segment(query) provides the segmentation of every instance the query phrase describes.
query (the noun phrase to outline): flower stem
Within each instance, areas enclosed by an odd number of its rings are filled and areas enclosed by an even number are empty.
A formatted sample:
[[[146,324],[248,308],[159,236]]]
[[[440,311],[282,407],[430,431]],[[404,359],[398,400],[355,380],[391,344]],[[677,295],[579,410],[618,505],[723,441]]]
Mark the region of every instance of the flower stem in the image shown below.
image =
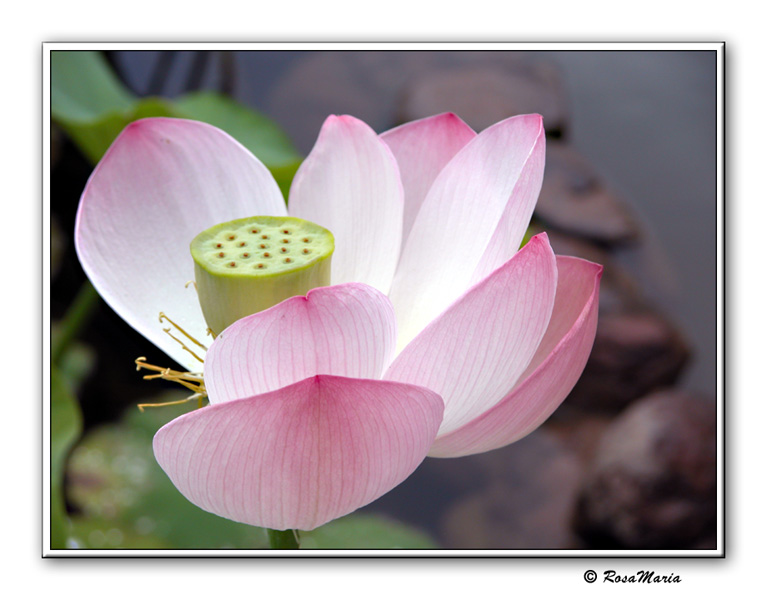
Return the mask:
[[[60,324],[60,328],[57,334],[51,341],[51,363],[57,365],[71,343],[78,335],[90,316],[99,299],[99,295],[88,280],[82,286],[72,304]]]
[[[291,529],[283,531],[278,530],[266,529],[271,549],[299,549],[299,536],[297,531]]]

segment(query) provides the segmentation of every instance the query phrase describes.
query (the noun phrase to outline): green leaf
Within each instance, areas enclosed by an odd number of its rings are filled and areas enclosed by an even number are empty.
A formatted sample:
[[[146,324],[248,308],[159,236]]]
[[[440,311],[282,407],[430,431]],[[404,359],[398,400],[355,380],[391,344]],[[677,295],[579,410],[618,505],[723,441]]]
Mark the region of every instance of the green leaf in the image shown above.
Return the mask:
[[[439,546],[428,535],[412,527],[386,517],[367,514],[354,514],[331,522],[310,532],[300,532],[301,549],[433,549]]]
[[[125,88],[114,74],[101,52],[91,51],[51,51],[51,108],[53,116],[56,120],[87,122],[98,120],[108,112],[130,110],[135,102],[135,96]]]
[[[68,548],[75,549],[167,549],[167,544],[161,539],[151,533],[153,525],[151,520],[140,520],[127,526],[122,523],[103,518],[92,518],[74,517],[72,521],[71,533],[68,538]]]
[[[227,132],[247,148],[266,165],[272,173],[286,198],[294,175],[301,163],[302,158],[282,129],[267,117],[221,94],[213,92],[194,92],[186,95],[176,100],[175,105],[181,116],[191,119],[207,122]]]
[[[286,166],[302,159],[287,136],[275,123],[265,116],[219,93],[206,91],[190,93],[177,99],[175,105],[179,112],[188,118],[203,121],[222,129],[234,137],[267,165]]]
[[[96,355],[93,348],[83,343],[73,342],[63,355],[59,365],[58,366],[60,375],[66,382],[72,392],[77,395],[84,382],[92,373],[96,365]]]
[[[112,71],[101,52],[89,51],[52,51],[51,56],[51,112],[53,117],[94,164],[99,160],[116,136],[127,124],[136,104],[136,97],[124,87]]]
[[[75,521],[76,543],[81,548],[157,548],[180,549],[268,548],[265,530],[227,520],[206,512],[192,504],[181,495],[155,461],[152,450],[152,438],[158,427],[192,408],[193,404],[150,409],[143,412],[131,409],[120,423],[101,427],[88,434],[73,452],[70,470],[73,481],[71,499],[81,510],[82,516]],[[176,393],[152,399],[159,402],[179,398]]]
[[[65,356],[97,306],[100,297],[90,282],[86,281],[81,287],[77,295],[68,308],[65,317],[58,323],[54,325],[51,337],[51,363],[60,367]]]
[[[103,113],[99,117],[86,121],[80,121],[58,118],[59,123],[92,163],[97,163],[117,136],[127,125],[136,120],[148,117],[180,117],[169,100],[158,98],[146,98],[137,101],[131,106],[124,110],[113,110]]]
[[[51,392],[50,409],[51,428],[50,432],[51,440],[50,455],[51,461],[51,547],[59,549],[65,548],[69,527],[69,523],[66,512],[63,487],[66,462],[69,450],[82,432],[82,417],[79,405],[61,374],[56,367],[52,365],[51,372]]]
[[[193,119],[209,123],[226,131],[258,157],[272,173],[286,198],[293,178],[303,159],[285,133],[269,118],[221,94],[213,92],[196,92],[188,94],[174,101],[162,98],[137,98],[119,81],[100,52],[80,51],[53,51],[51,55],[51,114],[93,164],[97,163],[120,132],[131,122],[145,117],[169,117]]]
[[[72,454],[70,470],[73,483],[71,493],[72,501],[81,509],[82,515],[73,521],[74,529],[71,539],[79,548],[264,549],[269,547],[265,530],[234,522],[203,511],[186,500],[176,489],[153,458],[151,441],[156,430],[168,421],[191,410],[191,404],[148,409],[144,413],[130,409],[120,423],[101,427],[86,436]],[[355,514],[337,520],[310,532],[300,532],[301,549],[431,549],[439,547],[428,535],[412,527],[386,517],[367,514]],[[178,393],[155,397],[155,403],[179,398]]]

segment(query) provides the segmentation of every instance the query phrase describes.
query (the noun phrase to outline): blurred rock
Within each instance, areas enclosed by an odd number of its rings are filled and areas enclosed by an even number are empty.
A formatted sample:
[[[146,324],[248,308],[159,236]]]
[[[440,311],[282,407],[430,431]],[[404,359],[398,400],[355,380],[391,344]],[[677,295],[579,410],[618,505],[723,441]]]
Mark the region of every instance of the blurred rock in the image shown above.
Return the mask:
[[[543,114],[547,134],[561,136],[566,126],[566,102],[562,84],[555,70],[542,66],[535,66],[520,61],[506,64],[472,65],[453,66],[429,72],[411,82],[404,90],[404,98],[400,110],[400,120],[405,122],[448,111],[456,113],[474,129],[479,131],[510,116],[531,113]]]
[[[314,52],[302,56],[275,85],[268,99],[269,114],[277,120],[300,150],[307,154],[311,149],[323,122],[331,114],[350,114],[363,120],[376,130],[381,131],[391,126],[394,120],[396,90],[402,86],[408,75],[416,66],[409,67],[405,62],[399,72],[392,72],[392,58],[385,52]]]
[[[603,433],[615,418],[611,415],[569,410],[566,404],[558,411],[558,418],[549,420],[543,425],[543,429],[556,437],[584,466],[592,461]]]
[[[661,315],[648,309],[634,312],[600,314],[592,353],[580,379],[566,400],[564,404],[591,410],[611,412],[617,412],[633,401],[654,390],[672,385],[676,382],[689,358],[690,352],[688,345],[678,330]]]
[[[626,244],[637,240],[640,232],[639,227],[626,203],[606,186],[589,162],[570,146],[560,143],[547,144],[545,176],[536,209],[536,216],[547,225],[577,236],[608,245]]]
[[[604,271],[600,286],[599,320],[593,349],[582,376],[562,406],[555,414],[555,420],[560,419],[568,409],[573,408],[617,413],[633,401],[655,390],[675,384],[691,356],[689,343],[679,329],[645,298],[633,277],[613,259],[613,254],[592,242],[551,230],[549,238],[556,254],[580,257],[604,265]]]
[[[462,469],[450,469],[460,460],[467,469],[483,472],[488,480],[484,488],[460,499],[449,508],[443,518],[442,528],[444,545],[449,548],[525,549],[542,548],[571,548],[577,542],[571,531],[572,514],[581,472],[580,463],[569,450],[554,437],[543,430],[537,430],[516,444],[492,452],[465,458],[445,461],[445,473],[454,476]]]
[[[682,549],[710,545],[715,529],[716,509],[716,415],[714,403],[679,391],[663,391],[643,399],[622,414],[605,432],[580,491],[574,523],[577,531],[590,546],[595,548]]]
[[[554,230],[547,230],[543,224],[537,222],[532,227],[535,233],[546,231],[552,248],[557,255],[572,256],[584,259],[602,265],[604,269],[600,285],[600,302],[599,306],[600,314],[633,311],[649,309],[647,302],[643,297],[642,291],[632,276],[620,265],[614,260],[614,256],[602,246],[588,240]]]
[[[544,117],[548,134],[560,135],[567,122],[566,100],[558,68],[522,52],[390,51],[327,51],[308,53],[298,59],[272,90],[267,101],[268,112],[285,130],[301,151],[309,152],[325,118],[330,114],[350,114],[361,119],[380,132],[402,122],[450,110],[455,111],[475,129],[482,129],[496,120],[524,112],[540,112]],[[429,92],[435,85],[440,88],[447,85],[447,95]],[[482,94],[476,92],[479,84]]]

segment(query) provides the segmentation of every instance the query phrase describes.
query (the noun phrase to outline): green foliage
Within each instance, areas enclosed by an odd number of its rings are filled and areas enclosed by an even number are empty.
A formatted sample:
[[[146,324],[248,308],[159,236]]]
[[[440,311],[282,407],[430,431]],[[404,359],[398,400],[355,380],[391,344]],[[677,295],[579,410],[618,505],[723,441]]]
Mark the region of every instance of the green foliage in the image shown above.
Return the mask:
[[[100,52],[86,51],[52,51],[51,56],[51,113],[54,120],[59,123],[88,158],[94,163],[98,161],[118,134],[128,123],[144,116],[172,116],[170,107],[162,100],[152,99],[141,102],[119,81]]]
[[[65,547],[67,537],[70,525],[66,514],[64,494],[64,477],[66,462],[70,448],[80,435],[82,430],[82,417],[78,403],[70,390],[68,383],[56,367],[52,365],[51,372],[51,391],[50,414],[51,428],[50,432],[51,488],[51,547],[59,549]]]
[[[131,92],[125,88],[113,73],[101,53],[92,51],[52,51],[51,56],[51,110],[54,118],[69,121],[88,122],[99,118],[107,111],[127,111],[133,106],[135,99]]]
[[[66,351],[57,365],[61,377],[68,383],[68,387],[76,397],[83,383],[92,372],[96,364],[96,356],[92,347],[75,341],[70,343]],[[53,337],[56,337],[57,328],[54,324]]]
[[[86,436],[73,453],[70,467],[72,500],[82,513],[74,519],[70,545],[79,548],[107,549],[120,548],[158,549],[269,549],[265,530],[234,522],[203,511],[186,500],[176,489],[154,460],[151,441],[156,430],[171,419],[194,408],[195,403],[186,405],[129,411],[121,423],[104,426]],[[301,549],[431,548],[437,547],[427,535],[395,521],[372,515],[350,515],[310,532],[300,532]],[[178,398],[177,393],[153,399],[160,402]]]
[[[288,138],[277,125],[266,117],[221,94],[210,92],[194,92],[174,100],[162,98],[137,98],[121,84],[112,71],[100,52],[85,51],[54,51],[51,55],[51,111],[53,119],[64,129],[92,163],[97,163],[123,128],[135,120],[150,117],[166,117],[185,118],[207,122],[221,128],[239,141],[264,163],[274,176],[286,197],[293,177],[302,159]]]
[[[428,535],[414,528],[389,518],[368,514],[353,514],[329,523],[311,532],[300,532],[301,548],[306,549],[433,549],[439,547]]]
[[[156,430],[166,422],[191,409],[195,404],[149,409],[142,413],[137,409],[130,409],[121,423],[100,427],[86,436],[73,453],[70,467],[72,500],[82,513],[75,520],[73,544],[80,548],[136,548],[143,549],[162,548],[187,549],[266,548],[266,537],[263,530],[227,520],[203,511],[186,500],[176,489],[156,462],[152,450],[152,438]],[[152,400],[160,402],[178,398],[178,392]]]
[[[175,106],[185,118],[207,122],[227,132],[245,146],[269,168],[286,198],[291,181],[302,160],[287,136],[273,121],[225,96],[212,92],[200,92],[185,95],[177,100]]]
[[[156,98],[148,98],[136,102],[132,107],[122,111],[111,111],[104,113],[98,118],[85,122],[59,120],[60,124],[92,163],[97,163],[120,132],[130,123],[139,119],[151,116],[155,117],[162,116],[169,117],[176,116],[172,108],[166,101]]]
[[[88,346],[76,342],[75,338],[90,314],[98,298],[90,284],[85,284],[62,321],[53,325],[51,333],[50,435],[51,531],[51,548],[58,549],[64,548],[71,525],[66,510],[64,485],[67,461],[70,449],[82,433],[83,421],[78,400],[75,395],[81,384],[91,372],[95,363],[94,354]]]

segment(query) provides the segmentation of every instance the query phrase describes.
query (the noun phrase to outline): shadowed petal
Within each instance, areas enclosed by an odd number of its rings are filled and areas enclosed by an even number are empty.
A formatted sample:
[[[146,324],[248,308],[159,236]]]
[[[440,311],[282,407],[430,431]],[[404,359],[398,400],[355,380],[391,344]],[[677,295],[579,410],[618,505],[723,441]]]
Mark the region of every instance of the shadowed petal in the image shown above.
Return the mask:
[[[502,242],[505,248],[518,249],[532,213],[536,198],[531,192],[533,179],[526,174],[529,160],[539,166],[538,155],[544,135],[541,116],[537,115],[523,115],[502,121],[483,131],[461,149],[437,176],[416,218],[401,257],[390,294],[397,316],[401,347],[455,300],[475,281],[473,275],[479,266],[490,259],[483,259],[489,246],[495,247]],[[503,223],[503,234],[495,241],[493,237],[499,223]],[[494,248],[491,252],[494,261],[501,255]]]
[[[435,436],[444,409],[440,397],[430,390],[391,382],[351,379],[319,375],[259,396],[211,406],[189,413],[162,427],[153,440],[156,459],[183,495],[205,510],[238,522],[281,530],[292,528],[309,530],[351,512],[381,496],[407,478],[422,461]]]
[[[311,221],[329,229],[333,234],[336,242],[332,265],[332,283],[340,283],[354,281],[367,283],[387,294],[399,256],[402,232],[403,192],[396,161],[388,147],[366,123],[349,116],[330,116],[325,122],[315,145],[310,154],[298,170],[290,190],[289,209],[291,215]]]
[[[554,303],[557,277],[556,261],[545,234],[536,236],[509,261],[471,289],[430,324],[400,353],[386,372],[384,378],[428,387],[441,395],[445,402],[445,417],[440,430],[440,436],[459,428],[485,412],[508,393],[530,362],[547,328]]]
[[[429,454],[436,457],[456,457],[483,452],[502,447],[518,440],[534,430],[547,419],[567,396],[581,375],[593,345],[597,322],[599,287],[602,269],[599,265],[571,257],[557,257],[558,281],[556,300],[549,327],[533,359],[515,387],[506,397],[482,415],[455,431],[437,439]]]
[[[307,295],[290,298],[264,311],[239,320],[222,332],[209,349],[205,365],[205,384],[212,404],[251,396],[280,388],[316,374],[327,374],[361,378],[378,379],[391,358],[396,338],[396,329],[393,308],[387,297],[372,287],[362,284],[342,284],[335,286],[313,289]]]
[[[206,328],[194,289],[184,285],[195,277],[188,244],[198,233],[220,222],[259,214],[284,215],[286,210],[278,187],[268,170],[250,152],[221,130],[203,123],[175,119],[157,118],[137,121],[129,125],[117,138],[93,172],[82,196],[77,217],[75,240],[78,255],[86,273],[106,302],[132,326],[177,361],[191,370],[200,370],[200,364],[163,332],[157,316],[162,311],[201,342],[205,341]]]
[[[464,121],[452,113],[444,113],[438,115],[406,123],[381,134],[381,139],[390,147],[398,163],[404,190],[403,247],[425,197],[438,174],[460,149],[477,135]]]

